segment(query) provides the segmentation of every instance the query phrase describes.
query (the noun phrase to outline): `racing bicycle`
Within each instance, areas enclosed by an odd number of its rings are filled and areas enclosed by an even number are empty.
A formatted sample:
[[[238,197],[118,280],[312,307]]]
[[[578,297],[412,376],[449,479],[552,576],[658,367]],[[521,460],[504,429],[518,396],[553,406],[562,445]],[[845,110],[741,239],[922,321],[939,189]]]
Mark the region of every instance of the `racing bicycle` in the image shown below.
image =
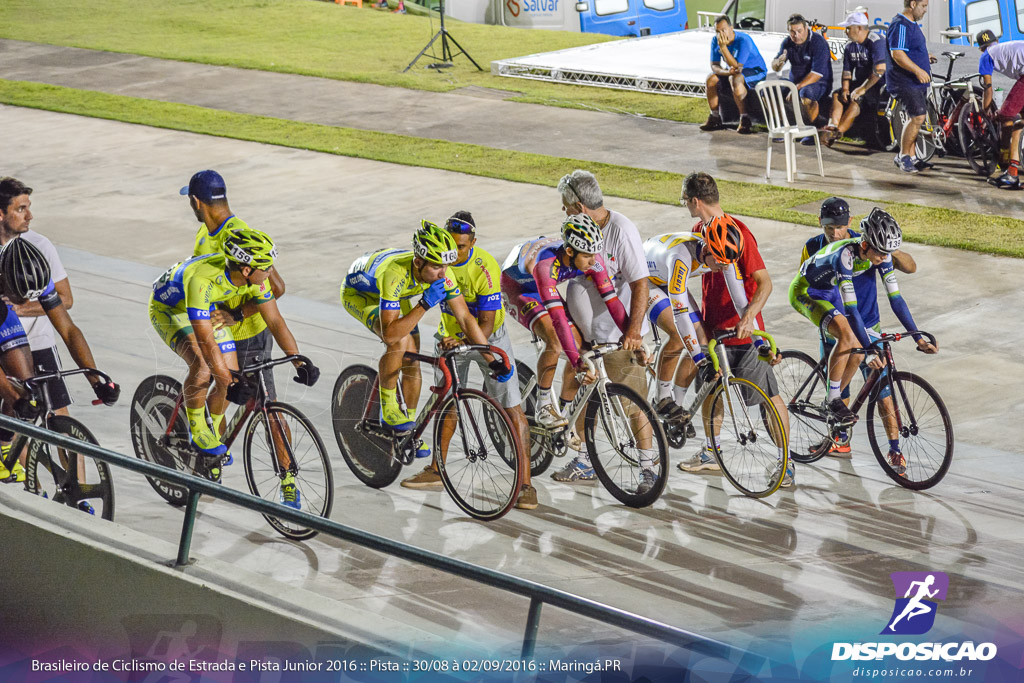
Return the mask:
[[[252,364],[233,374],[240,381],[256,383],[256,394],[237,409],[226,426],[223,443],[230,447],[237,437],[242,436],[244,469],[248,487],[252,494],[274,502],[283,502],[281,484],[290,473],[299,495],[300,510],[328,519],[332,508],[334,491],[332,470],[324,444],[314,426],[304,414],[287,403],[269,400],[262,370],[295,361],[310,362],[305,356],[291,355]],[[227,457],[220,458],[201,455],[191,445],[188,419],[185,413],[183,387],[176,379],[163,375],[155,375],[144,379],[134,394],[130,415],[130,430],[136,457],[147,461],[216,481],[219,469],[230,462]],[[173,505],[182,507],[188,500],[188,491],[186,487],[152,477],[146,478],[160,496]],[[315,536],[319,532],[306,526],[264,514],[264,518],[278,532],[289,539],[302,540]]]

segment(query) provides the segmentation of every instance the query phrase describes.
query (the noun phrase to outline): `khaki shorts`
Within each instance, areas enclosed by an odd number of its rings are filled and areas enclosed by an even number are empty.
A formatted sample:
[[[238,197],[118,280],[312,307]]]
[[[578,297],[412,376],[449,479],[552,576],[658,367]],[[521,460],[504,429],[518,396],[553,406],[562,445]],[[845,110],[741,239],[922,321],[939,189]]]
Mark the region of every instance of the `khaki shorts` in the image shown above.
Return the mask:
[[[634,351],[618,350],[603,357],[606,370],[609,378],[612,382],[624,384],[635,391],[642,397],[646,397],[648,393],[646,372],[643,366],[633,361],[634,357]]]

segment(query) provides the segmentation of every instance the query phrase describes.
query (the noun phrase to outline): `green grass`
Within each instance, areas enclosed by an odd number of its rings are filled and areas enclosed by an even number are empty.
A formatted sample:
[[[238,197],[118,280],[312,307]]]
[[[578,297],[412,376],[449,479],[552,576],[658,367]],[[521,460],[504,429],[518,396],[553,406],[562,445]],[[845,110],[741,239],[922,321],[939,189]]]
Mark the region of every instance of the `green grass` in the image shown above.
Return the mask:
[[[489,73],[490,61],[613,40],[607,36],[555,31],[515,29],[450,21],[449,30],[486,71],[478,73],[464,57],[455,58],[455,67],[442,72],[426,69],[423,62],[406,74],[401,72],[437,29],[437,21],[424,16],[398,15],[367,9],[308,0],[7,0],[0,1],[0,37],[194,62],[325,77],[335,79],[444,92],[466,86],[479,86],[518,92],[514,100],[558,106],[635,113],[671,120],[699,122],[707,116],[703,99],[554,84],[494,76]]]
[[[676,205],[683,175],[437,140],[306,123],[109,94],[27,82],[0,80],[0,103],[257,142],[413,166],[439,169],[552,187],[567,170],[583,167],[596,173],[607,195]],[[1024,221],[904,204],[888,204],[888,208],[902,224],[907,241],[938,245],[1024,258]],[[726,212],[816,226],[816,217],[792,208],[827,197],[823,192],[782,188],[750,183],[719,181]]]

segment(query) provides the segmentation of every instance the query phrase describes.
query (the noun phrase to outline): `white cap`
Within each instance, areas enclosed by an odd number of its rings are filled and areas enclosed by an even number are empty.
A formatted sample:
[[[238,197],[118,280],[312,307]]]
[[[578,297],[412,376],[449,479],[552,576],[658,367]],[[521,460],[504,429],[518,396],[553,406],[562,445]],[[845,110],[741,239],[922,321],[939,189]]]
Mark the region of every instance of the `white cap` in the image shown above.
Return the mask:
[[[860,26],[869,26],[867,14],[860,12],[852,12],[847,16],[846,20],[837,25],[841,27],[847,27],[855,25]]]

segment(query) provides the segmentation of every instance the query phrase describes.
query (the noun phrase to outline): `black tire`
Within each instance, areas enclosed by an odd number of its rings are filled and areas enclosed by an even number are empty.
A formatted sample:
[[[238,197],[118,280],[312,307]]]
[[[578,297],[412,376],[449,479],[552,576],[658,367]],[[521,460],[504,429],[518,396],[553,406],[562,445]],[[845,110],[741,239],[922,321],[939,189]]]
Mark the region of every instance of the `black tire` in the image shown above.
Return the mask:
[[[287,468],[294,476],[302,511],[328,519],[332,509],[334,492],[333,475],[326,448],[312,423],[297,409],[285,403],[271,402],[266,405],[266,414],[257,411],[249,421],[244,436],[244,467],[249,489],[254,495],[273,502],[280,502],[280,483],[284,472],[282,459],[287,462]],[[264,517],[273,528],[287,538],[301,541],[315,536],[319,531],[265,514]],[[267,426],[267,416],[282,425],[288,436],[287,453],[276,454],[277,447]]]
[[[638,434],[631,425],[627,426],[628,441],[624,442],[614,436],[616,431],[607,423],[609,419],[601,408],[601,399],[597,390],[587,401],[584,426],[584,438],[596,475],[608,491],[618,500],[628,506],[636,508],[645,507],[656,501],[666,487],[668,475],[668,445],[659,420],[650,404],[634,390],[622,384],[610,383],[605,386],[610,405],[617,415],[641,415],[642,423]],[[648,455],[656,481],[648,491],[638,492],[642,474],[641,449],[631,443],[647,438],[652,440]]]
[[[501,518],[513,507],[521,487],[521,470],[519,458],[523,448],[516,437],[516,428],[507,414],[494,399],[479,390],[461,388],[458,399],[449,395],[434,418],[434,451],[439,473],[444,487],[458,507],[475,519],[491,521]],[[444,439],[444,430],[452,425],[452,433],[448,439]],[[506,456],[510,453],[514,454],[513,459]]]
[[[39,441],[34,440],[29,443],[26,465],[26,488],[53,501],[78,509],[80,504],[87,503],[93,508],[95,514],[107,520],[112,520],[114,516],[114,489],[109,467],[105,462]],[[55,415],[48,420],[47,428],[80,441],[98,445],[98,441],[84,425],[69,416]]]
[[[897,101],[893,109],[891,117],[894,151],[899,151],[903,128],[910,119],[902,102]],[[915,153],[918,160],[927,162],[934,156],[936,148],[934,141],[925,129],[923,124],[915,143]],[[928,101],[927,108],[932,122],[937,125],[937,116],[933,105]]]
[[[961,109],[957,124],[958,136],[963,153],[970,166],[975,173],[985,176],[991,175],[995,170],[1000,154],[999,136],[991,119],[977,107],[969,104]]]
[[[536,373],[524,363],[517,361],[517,373],[522,400],[522,406],[528,422],[531,437],[530,442],[530,455],[531,477],[537,477],[544,473],[550,466],[555,455],[549,438],[542,434],[544,430],[537,425],[535,421],[537,394],[536,385],[533,381]],[[528,392],[527,390],[532,382],[533,388]]]
[[[826,414],[827,381],[823,372],[817,368],[817,362],[806,353],[795,350],[783,350],[782,361],[772,369],[778,382],[780,396],[786,404],[789,414],[789,455],[793,461],[806,464],[815,462],[828,453],[832,443]]]
[[[889,451],[888,438],[884,428],[882,401],[871,401],[867,414],[867,430],[870,443],[876,458],[888,476],[905,488],[916,490],[928,489],[939,483],[948,471],[953,456],[954,438],[951,420],[943,401],[933,387],[917,375],[899,370],[894,377],[893,398],[901,427],[900,444],[906,463],[906,471],[903,476],[896,472],[886,457]]]
[[[199,456],[191,450],[189,429],[187,419],[182,409],[174,413],[175,402],[182,391],[182,385],[175,379],[161,374],[145,378],[135,391],[130,408],[130,431],[135,454],[140,459],[186,473],[194,473]],[[147,476],[147,481],[163,499],[175,506],[184,506],[188,498],[188,488]],[[174,419],[170,434],[166,434],[167,424]]]
[[[332,396],[332,420],[335,436],[342,455],[351,470],[360,481],[373,488],[383,488],[394,482],[400,474],[403,465],[393,457],[393,441],[388,437],[356,429],[361,422],[368,402],[372,402],[370,412],[374,425],[379,423],[379,397],[373,390],[377,374],[376,370],[366,365],[352,365],[345,369],[337,379]]]

